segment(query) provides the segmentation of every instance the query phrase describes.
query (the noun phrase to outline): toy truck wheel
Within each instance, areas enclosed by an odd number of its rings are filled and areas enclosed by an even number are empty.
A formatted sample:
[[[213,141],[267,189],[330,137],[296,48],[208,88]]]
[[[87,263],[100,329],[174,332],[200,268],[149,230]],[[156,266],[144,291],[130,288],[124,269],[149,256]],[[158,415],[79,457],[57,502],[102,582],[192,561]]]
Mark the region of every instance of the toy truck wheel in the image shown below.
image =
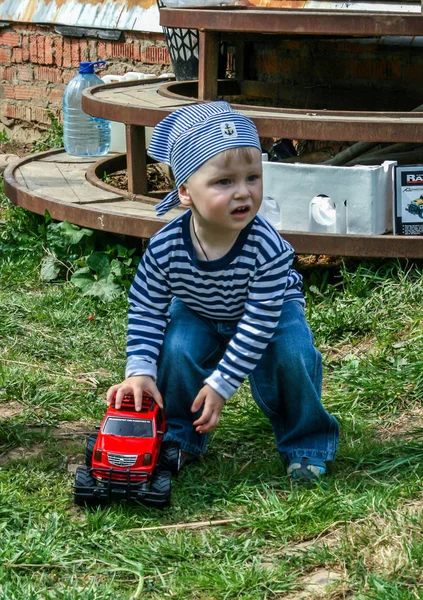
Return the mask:
[[[151,484],[151,492],[159,493],[163,495],[163,501],[159,503],[155,503],[156,506],[164,507],[170,505],[171,493],[172,476],[170,471],[158,470],[155,474],[152,479]]]
[[[97,504],[97,500],[94,496],[92,491],[95,485],[95,481],[86,467],[78,467],[75,474],[74,497],[75,503],[79,506],[93,506]]]
[[[90,434],[87,440],[86,453],[86,459],[85,463],[88,468],[91,468],[92,466],[93,451],[97,440],[97,434]]]
[[[182,453],[178,443],[176,442],[163,442],[162,449],[160,459],[160,465],[163,470],[171,471],[172,475],[177,475],[179,472],[181,467]]]

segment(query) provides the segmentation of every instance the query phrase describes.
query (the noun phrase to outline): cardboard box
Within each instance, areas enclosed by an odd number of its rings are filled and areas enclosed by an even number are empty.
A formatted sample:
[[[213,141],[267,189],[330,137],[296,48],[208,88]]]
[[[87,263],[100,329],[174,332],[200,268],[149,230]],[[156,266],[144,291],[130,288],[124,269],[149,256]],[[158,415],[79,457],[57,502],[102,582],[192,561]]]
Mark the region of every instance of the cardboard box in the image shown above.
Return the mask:
[[[423,165],[406,166],[396,167],[396,176],[394,214],[394,233],[400,235],[423,235]]]
[[[360,234],[364,235],[381,234],[392,231],[392,211],[394,195],[394,181],[395,161],[386,161],[382,165],[368,166],[337,167],[297,163],[289,164],[270,162],[263,162],[263,196],[276,201],[280,211],[280,229],[290,231],[318,232]],[[318,194],[329,197],[322,208],[322,219],[316,219],[312,207]],[[334,209],[329,213],[324,212],[330,203]]]

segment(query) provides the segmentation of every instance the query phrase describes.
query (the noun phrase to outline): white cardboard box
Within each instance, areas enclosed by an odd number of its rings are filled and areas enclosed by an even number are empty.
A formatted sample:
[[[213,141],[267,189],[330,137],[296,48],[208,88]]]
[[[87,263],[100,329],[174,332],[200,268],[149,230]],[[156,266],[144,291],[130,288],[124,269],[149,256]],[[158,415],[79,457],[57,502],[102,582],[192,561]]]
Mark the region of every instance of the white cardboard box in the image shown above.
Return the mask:
[[[281,220],[278,229],[293,231],[360,234],[364,235],[381,234],[392,230],[393,222],[392,210],[394,194],[394,179],[395,161],[385,161],[382,165],[368,166],[337,167],[297,163],[289,164],[270,162],[263,162],[263,196],[275,200],[279,207]],[[330,198],[333,210],[326,214],[324,205],[321,219],[315,218],[316,214],[311,205],[317,195],[324,195]]]

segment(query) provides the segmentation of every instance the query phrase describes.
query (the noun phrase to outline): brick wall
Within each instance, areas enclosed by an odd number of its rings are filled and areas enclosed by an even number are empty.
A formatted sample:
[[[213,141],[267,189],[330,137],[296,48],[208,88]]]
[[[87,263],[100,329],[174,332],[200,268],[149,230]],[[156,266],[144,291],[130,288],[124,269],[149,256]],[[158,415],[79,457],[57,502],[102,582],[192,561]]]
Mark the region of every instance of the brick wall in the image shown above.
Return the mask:
[[[363,40],[327,38],[320,36],[315,38],[297,37],[286,38],[269,36],[263,37],[249,45],[245,79],[272,84],[282,84],[280,91],[282,95],[275,98],[275,105],[311,109],[408,111],[422,104],[423,88],[422,70],[423,66],[423,54],[421,46],[406,40],[369,39]]]
[[[162,34],[123,32],[119,42],[87,38],[65,37],[55,32],[54,27],[12,23],[7,27],[0,30],[0,128],[12,131],[25,128],[28,136],[28,128],[34,131],[35,138],[37,130],[50,128],[51,122],[49,111],[61,118],[62,97],[65,86],[77,72],[79,62],[86,61],[107,60],[107,67],[98,74],[123,74],[128,71],[135,71],[158,74],[171,71],[169,54]]]

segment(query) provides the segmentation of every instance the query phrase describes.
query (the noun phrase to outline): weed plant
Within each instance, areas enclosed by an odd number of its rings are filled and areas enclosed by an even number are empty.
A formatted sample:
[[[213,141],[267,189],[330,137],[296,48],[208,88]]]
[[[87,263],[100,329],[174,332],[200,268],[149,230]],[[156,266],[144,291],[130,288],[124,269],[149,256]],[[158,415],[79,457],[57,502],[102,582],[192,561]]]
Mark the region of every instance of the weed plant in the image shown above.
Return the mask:
[[[345,261],[306,274],[308,317],[325,364],[323,403],[340,419],[342,435],[338,457],[323,483],[309,488],[292,486],[276,453],[269,424],[254,404],[246,384],[227,405],[219,428],[211,436],[209,450],[203,461],[182,471],[174,483],[171,507],[161,511],[141,505],[115,504],[89,511],[75,507],[72,496],[73,468],[84,461],[85,439],[104,414],[106,388],[122,379],[125,365],[126,289],[143,248],[133,240],[101,236],[68,225],[60,225],[11,205],[2,195],[0,237],[0,600],[90,600],[145,599],[206,600],[299,598],[305,587],[310,598],[370,600],[403,600],[423,598],[423,538],[422,534],[423,416],[421,405],[423,381],[423,288],[421,264],[404,261]],[[306,587],[311,577],[331,571],[337,578],[327,587]],[[112,294],[96,293],[94,284],[114,274]],[[188,529],[179,525],[221,520],[222,524]],[[76,286],[80,268],[92,285]]]

